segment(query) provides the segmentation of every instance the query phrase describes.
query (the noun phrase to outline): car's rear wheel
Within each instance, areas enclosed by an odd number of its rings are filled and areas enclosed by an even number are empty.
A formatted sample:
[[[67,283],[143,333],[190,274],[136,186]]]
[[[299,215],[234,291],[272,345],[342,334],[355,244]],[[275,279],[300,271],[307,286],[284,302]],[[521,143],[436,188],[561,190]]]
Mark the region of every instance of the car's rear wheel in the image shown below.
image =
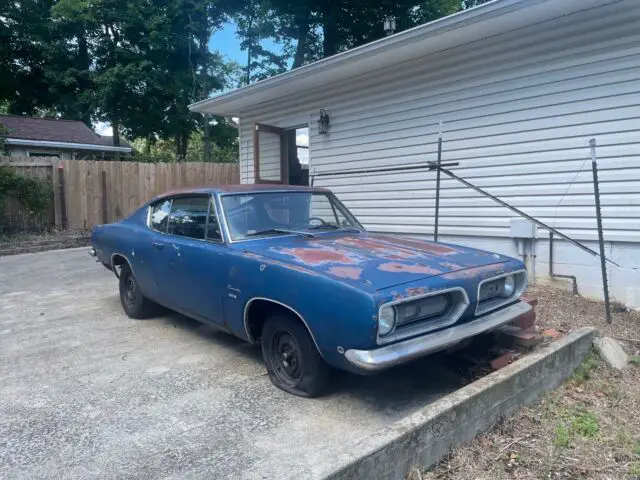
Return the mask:
[[[121,268],[119,282],[119,287],[121,303],[125,312],[130,318],[139,319],[147,318],[151,314],[153,303],[145,297],[140,290],[136,279],[129,265],[125,263]]]
[[[277,315],[271,317],[267,320],[262,333],[262,352],[270,379],[275,386],[289,393],[299,396],[311,398],[320,396],[326,392],[328,388],[330,373],[329,367],[323,360],[305,327],[295,320],[286,316]]]

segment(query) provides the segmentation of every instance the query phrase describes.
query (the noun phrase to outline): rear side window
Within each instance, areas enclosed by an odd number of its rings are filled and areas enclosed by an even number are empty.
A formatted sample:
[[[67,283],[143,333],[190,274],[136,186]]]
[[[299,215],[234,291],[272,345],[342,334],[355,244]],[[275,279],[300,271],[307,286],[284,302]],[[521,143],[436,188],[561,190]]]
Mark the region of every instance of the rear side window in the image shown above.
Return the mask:
[[[151,208],[150,223],[151,228],[162,233],[166,233],[167,230],[168,220],[171,208],[171,200],[165,200],[154,204]]]
[[[205,234],[207,222],[207,218],[209,214],[209,208],[210,196],[194,196],[194,197],[174,198],[171,205],[171,211],[169,216],[167,233],[180,236],[196,239],[205,239]]]

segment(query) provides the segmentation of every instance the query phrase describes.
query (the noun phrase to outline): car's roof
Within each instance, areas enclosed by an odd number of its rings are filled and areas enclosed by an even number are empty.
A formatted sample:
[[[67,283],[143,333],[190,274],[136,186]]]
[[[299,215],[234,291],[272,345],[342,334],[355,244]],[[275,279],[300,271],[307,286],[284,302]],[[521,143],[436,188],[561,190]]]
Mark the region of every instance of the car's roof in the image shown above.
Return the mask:
[[[228,185],[193,187],[187,187],[171,190],[163,193],[155,197],[154,200],[165,198],[170,196],[196,194],[211,194],[244,193],[267,192],[329,192],[328,189],[316,187],[291,185],[271,184],[228,184]]]

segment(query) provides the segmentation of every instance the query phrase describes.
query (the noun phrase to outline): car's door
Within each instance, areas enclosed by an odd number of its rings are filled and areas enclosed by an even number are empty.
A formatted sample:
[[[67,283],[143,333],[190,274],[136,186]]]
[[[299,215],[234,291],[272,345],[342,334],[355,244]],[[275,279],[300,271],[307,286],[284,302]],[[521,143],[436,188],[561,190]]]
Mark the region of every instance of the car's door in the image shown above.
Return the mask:
[[[169,306],[197,316],[204,320],[223,325],[224,317],[221,304],[221,298],[225,285],[227,266],[227,249],[222,240],[214,203],[210,195],[177,196],[172,199],[166,234],[158,242],[163,246],[157,247],[158,262],[154,264],[154,277],[159,299]]]

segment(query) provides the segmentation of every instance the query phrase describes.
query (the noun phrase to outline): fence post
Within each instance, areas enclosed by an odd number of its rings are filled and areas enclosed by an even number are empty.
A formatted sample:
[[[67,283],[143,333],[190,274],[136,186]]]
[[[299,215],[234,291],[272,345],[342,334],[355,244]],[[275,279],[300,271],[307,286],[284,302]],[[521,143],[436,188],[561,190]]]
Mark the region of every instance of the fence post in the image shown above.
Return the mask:
[[[60,202],[60,211],[61,225],[62,229],[66,229],[68,227],[67,210],[65,191],[65,180],[63,164],[59,162],[58,166],[58,170],[59,184],[58,186]]]
[[[100,173],[101,177],[101,205],[102,223],[104,224],[108,223],[107,206],[107,192],[106,175],[106,171],[102,170]]]

